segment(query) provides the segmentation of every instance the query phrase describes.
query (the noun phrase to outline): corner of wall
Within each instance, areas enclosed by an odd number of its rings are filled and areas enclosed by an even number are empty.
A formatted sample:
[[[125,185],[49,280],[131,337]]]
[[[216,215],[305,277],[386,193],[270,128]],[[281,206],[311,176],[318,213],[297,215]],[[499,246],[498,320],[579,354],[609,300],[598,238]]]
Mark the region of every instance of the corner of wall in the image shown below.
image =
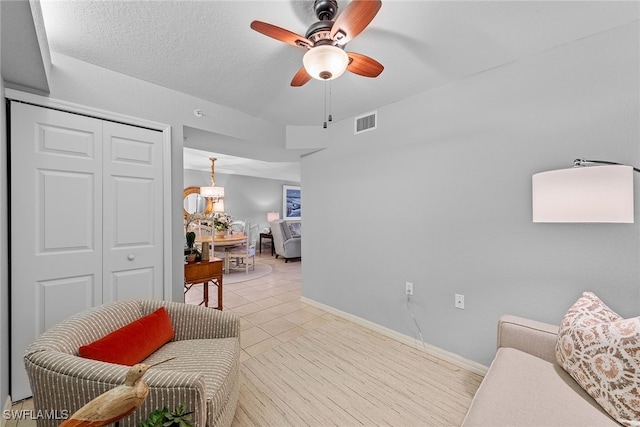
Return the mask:
[[[7,396],[5,403],[3,407],[3,415],[7,413],[7,411],[10,411],[12,406],[12,400],[10,396]],[[5,427],[6,423],[7,425],[7,420],[5,416],[1,416],[3,417],[0,417],[0,427]]]
[[[4,91],[4,79],[0,77],[0,162],[2,173],[0,173],[0,193],[2,196],[0,199],[0,399],[9,395],[9,302],[9,283],[8,272],[9,268],[8,239],[8,173],[7,140],[6,111]]]

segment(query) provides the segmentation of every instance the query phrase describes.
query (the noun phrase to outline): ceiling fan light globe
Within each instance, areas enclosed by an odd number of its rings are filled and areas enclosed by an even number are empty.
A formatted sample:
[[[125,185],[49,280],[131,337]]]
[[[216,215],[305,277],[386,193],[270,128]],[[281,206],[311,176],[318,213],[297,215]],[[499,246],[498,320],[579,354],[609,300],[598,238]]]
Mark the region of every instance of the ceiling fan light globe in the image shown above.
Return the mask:
[[[343,74],[349,63],[349,58],[346,52],[341,48],[331,45],[321,45],[311,49],[303,56],[303,64],[308,74],[312,77],[319,80],[333,80]]]

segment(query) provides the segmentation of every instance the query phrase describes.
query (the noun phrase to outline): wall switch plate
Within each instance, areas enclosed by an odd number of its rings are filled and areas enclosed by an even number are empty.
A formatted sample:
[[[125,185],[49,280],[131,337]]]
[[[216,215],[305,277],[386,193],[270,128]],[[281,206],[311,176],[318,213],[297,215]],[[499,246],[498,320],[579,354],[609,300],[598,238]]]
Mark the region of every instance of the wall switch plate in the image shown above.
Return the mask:
[[[405,291],[406,291],[406,295],[413,295],[413,283],[411,282],[406,282],[406,286]]]
[[[464,295],[459,294],[455,294],[455,307],[460,309],[464,309]]]

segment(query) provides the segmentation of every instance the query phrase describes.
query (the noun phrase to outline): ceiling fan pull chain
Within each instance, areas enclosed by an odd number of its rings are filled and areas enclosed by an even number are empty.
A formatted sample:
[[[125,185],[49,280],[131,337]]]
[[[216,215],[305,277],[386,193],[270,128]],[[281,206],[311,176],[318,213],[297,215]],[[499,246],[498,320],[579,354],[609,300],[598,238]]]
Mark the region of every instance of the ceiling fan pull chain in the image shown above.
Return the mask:
[[[327,115],[327,82],[325,79],[324,98],[324,116],[325,120],[323,123],[323,128],[326,129],[327,127],[327,123],[326,119]]]
[[[328,121],[331,122],[332,122],[332,88],[331,80],[330,79],[328,83],[329,87],[329,110]]]

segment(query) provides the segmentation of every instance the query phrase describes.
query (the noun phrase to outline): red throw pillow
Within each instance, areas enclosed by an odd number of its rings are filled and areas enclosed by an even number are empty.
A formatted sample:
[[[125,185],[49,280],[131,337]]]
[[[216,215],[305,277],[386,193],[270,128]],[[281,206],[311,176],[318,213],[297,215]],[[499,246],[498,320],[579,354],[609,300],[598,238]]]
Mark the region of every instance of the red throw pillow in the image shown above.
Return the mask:
[[[85,358],[112,363],[131,366],[143,360],[174,337],[174,331],[169,316],[163,306],[154,312],[110,333],[102,338],[79,348],[79,355]]]

